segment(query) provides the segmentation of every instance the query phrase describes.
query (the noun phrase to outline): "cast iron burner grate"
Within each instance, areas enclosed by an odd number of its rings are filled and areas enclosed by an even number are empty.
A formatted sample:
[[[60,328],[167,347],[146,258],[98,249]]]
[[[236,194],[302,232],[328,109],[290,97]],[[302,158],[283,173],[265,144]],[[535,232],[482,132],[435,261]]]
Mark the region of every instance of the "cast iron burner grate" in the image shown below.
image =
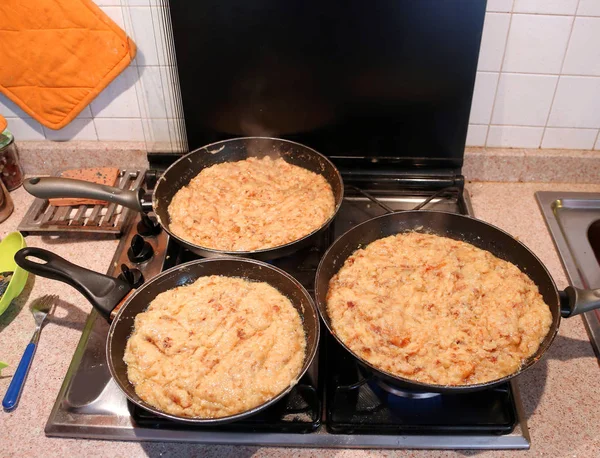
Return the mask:
[[[324,366],[326,381],[326,424],[330,432],[341,434],[462,434],[501,435],[511,433],[517,424],[517,414],[511,389],[508,383],[493,389],[473,393],[451,394],[439,394],[423,398],[410,398],[424,393],[408,393],[404,396],[393,394],[384,389],[373,376],[364,376],[365,370],[328,334],[324,360],[328,363]]]
[[[336,434],[430,434],[434,435],[451,434],[502,435],[511,433],[517,424],[517,415],[509,384],[481,392],[452,395],[430,395],[422,393],[411,393],[412,397],[394,395],[388,391],[326,332],[322,332],[319,360],[319,373],[324,375],[316,385],[305,375],[300,384],[284,399],[258,415],[231,424],[205,427],[174,422],[157,416],[129,403],[129,408],[134,420],[138,425],[159,429],[253,432],[283,432],[308,433],[317,430],[321,423],[321,399],[325,399],[325,422],[328,432]],[[290,256],[275,260],[270,263],[292,274],[309,292],[314,293],[314,280],[319,261],[335,238],[335,225],[333,224],[317,240],[314,244]],[[384,212],[394,210],[372,195],[353,186],[346,190],[363,195],[374,205],[369,208],[371,213],[377,208]],[[197,259],[196,255],[185,249],[180,249],[178,253],[171,257],[165,268]],[[435,198],[452,197],[455,188],[444,188],[418,205],[423,206]]]
[[[77,351],[46,427],[46,434],[50,436],[142,441],[177,441],[210,444],[231,444],[259,446],[457,449],[490,449],[529,448],[529,438],[517,386],[514,382],[492,390],[469,394],[423,397],[423,393],[411,393],[412,398],[393,394],[368,372],[328,334],[324,327],[317,357],[300,382],[285,398],[254,416],[231,424],[203,426],[173,422],[134,406],[125,398],[111,379],[105,360],[105,345],[109,327],[94,311],[88,319]],[[371,187],[366,192],[347,185],[343,203],[330,229],[322,234],[314,245],[292,255],[272,262],[295,277],[310,292],[314,292],[314,278],[319,261],[334,239],[355,225],[390,211],[411,210],[429,200],[428,209],[472,215],[468,194],[463,194],[461,188],[424,188],[420,190]],[[174,243],[168,243],[164,232],[155,237],[155,257],[141,267],[146,278],[177,264],[193,260],[197,257]],[[126,250],[135,231],[135,220],[121,241],[112,266],[126,262]]]
[[[138,425],[151,428],[160,429],[196,430],[203,429],[211,431],[248,432],[275,432],[308,433],[316,430],[320,425],[321,404],[316,389],[302,379],[287,396],[269,408],[251,417],[228,424],[204,427],[196,425],[176,422],[157,416],[129,402],[128,406],[133,419]]]

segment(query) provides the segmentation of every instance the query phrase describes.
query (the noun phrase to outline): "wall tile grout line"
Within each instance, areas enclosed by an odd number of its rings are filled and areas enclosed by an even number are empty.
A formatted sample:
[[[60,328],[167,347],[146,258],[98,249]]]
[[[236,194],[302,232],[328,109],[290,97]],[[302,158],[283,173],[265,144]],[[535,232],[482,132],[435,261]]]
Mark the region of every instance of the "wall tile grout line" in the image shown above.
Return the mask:
[[[542,128],[547,127],[543,125],[521,124],[507,124],[491,123],[490,126],[497,127],[513,127],[536,128]],[[547,126],[548,128],[553,129],[562,129],[583,130],[597,130],[598,128],[587,127],[565,126]],[[476,125],[485,125],[483,124],[478,124],[470,123]]]
[[[559,85],[563,74],[562,74],[564,67],[572,36],[576,17],[576,13],[579,7],[580,0],[578,0],[574,15],[572,15],[571,27],[569,33],[561,64],[560,71],[554,90],[549,110],[547,115],[546,120],[542,134],[539,147],[542,147],[548,126],[549,120],[551,115]]]
[[[492,105],[489,124],[487,128],[485,137],[484,146],[487,146],[489,137],[489,134],[497,99],[500,83],[502,76],[502,70],[504,66],[504,62],[508,45],[508,40],[510,35],[512,22],[512,12],[514,8],[515,0],[513,0],[511,6],[510,12],[507,13],[510,15],[509,20],[508,29],[505,37],[501,63],[499,71],[499,74],[494,94],[494,99]]]
[[[582,15],[578,14],[579,4],[578,0],[577,6],[574,13],[571,14],[567,13],[561,13],[539,12],[520,12],[514,11],[514,1],[513,4],[513,9],[511,10],[512,14],[519,15],[536,15],[555,16],[559,16],[570,17],[574,16],[585,17],[600,17],[600,14]]]
[[[595,150],[597,144],[598,146],[598,150],[600,150],[600,145],[598,145],[599,139],[600,141],[600,130],[599,128],[595,138],[594,142],[591,149],[594,150]]]
[[[505,74],[523,75],[540,76],[558,76],[558,75],[567,77],[590,78],[596,78],[600,77],[600,74],[596,75],[592,74],[582,74],[560,73],[547,73],[541,72],[537,73],[531,72],[522,72],[510,71],[508,72],[502,72]],[[485,71],[481,70],[480,72],[493,72],[486,70]]]
[[[91,121],[92,125],[94,129],[95,134],[98,141],[99,141],[99,137],[98,130],[96,125],[96,121],[92,116]],[[90,107],[90,111],[91,113],[91,109]]]

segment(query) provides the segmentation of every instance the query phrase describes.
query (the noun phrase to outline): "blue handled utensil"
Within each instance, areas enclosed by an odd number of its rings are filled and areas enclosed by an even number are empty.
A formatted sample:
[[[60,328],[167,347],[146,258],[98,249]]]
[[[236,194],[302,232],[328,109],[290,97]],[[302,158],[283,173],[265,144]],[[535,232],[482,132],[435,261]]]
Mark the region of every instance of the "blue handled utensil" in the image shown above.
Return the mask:
[[[36,348],[41,333],[42,325],[44,321],[55,302],[58,297],[54,295],[45,295],[35,300],[31,303],[30,308],[35,320],[36,328],[31,340],[27,346],[7,391],[3,400],[2,405],[5,411],[11,411],[15,409],[18,403]]]

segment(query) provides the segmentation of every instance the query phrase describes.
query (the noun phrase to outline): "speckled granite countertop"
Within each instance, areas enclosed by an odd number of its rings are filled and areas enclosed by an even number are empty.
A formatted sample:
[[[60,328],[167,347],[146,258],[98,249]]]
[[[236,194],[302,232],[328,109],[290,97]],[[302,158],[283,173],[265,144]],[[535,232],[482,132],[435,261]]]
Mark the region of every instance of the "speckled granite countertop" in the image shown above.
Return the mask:
[[[90,306],[79,293],[57,282],[30,276],[25,291],[0,319],[0,358],[10,364],[0,378],[0,396],[4,395],[16,366],[34,329],[34,322],[26,306],[31,300],[44,294],[58,294],[61,299],[57,311],[43,331],[36,357],[28,378],[19,406],[14,413],[0,412],[0,454],[4,456],[147,456],[282,457],[336,456],[341,457],[390,456],[426,457],[478,455],[488,457],[525,456],[571,457],[598,456],[600,448],[600,369],[594,355],[581,319],[577,317],[562,321],[559,335],[543,360],[518,378],[533,445],[530,451],[443,452],[437,451],[313,450],[191,445],[171,443],[130,443],[46,438],[43,430],[77,344]],[[568,285],[561,264],[534,198],[534,191],[548,190],[600,192],[600,185],[521,183],[471,183],[468,188],[471,194],[476,216],[500,227],[516,236],[536,253],[547,266],[561,289]],[[31,236],[26,239],[29,246],[45,247],[88,268],[102,272],[106,271],[118,242],[114,240],[98,240]],[[22,188],[11,193],[17,209],[10,218],[0,225],[0,238],[15,230],[32,199]]]

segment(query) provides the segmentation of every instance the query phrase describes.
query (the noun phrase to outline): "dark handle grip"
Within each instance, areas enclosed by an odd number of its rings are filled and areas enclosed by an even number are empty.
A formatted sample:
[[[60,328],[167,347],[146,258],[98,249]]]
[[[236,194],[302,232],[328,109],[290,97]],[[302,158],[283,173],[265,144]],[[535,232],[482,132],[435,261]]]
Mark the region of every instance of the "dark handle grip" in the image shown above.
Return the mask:
[[[3,400],[2,403],[3,408],[7,411],[11,411],[16,408],[34,355],[35,354],[36,344],[31,342],[27,346]]]
[[[24,188],[31,194],[36,197],[44,199],[57,198],[75,198],[94,199],[101,200],[121,205],[128,208],[141,212],[143,211],[143,206],[142,197],[144,193],[143,189],[133,190],[125,190],[118,188],[80,180],[64,178],[48,177],[34,177],[24,181]]]
[[[71,263],[49,251],[40,248],[28,247],[20,250],[15,254],[14,260],[22,268],[33,274],[67,283],[83,294],[98,312],[108,320],[111,312],[132,288],[124,281],[89,270]],[[35,258],[44,262],[37,262],[27,258]]]
[[[600,289],[592,290],[581,289],[570,286],[565,289],[565,298],[563,306],[561,308],[561,315],[566,318],[588,312],[600,308]]]

